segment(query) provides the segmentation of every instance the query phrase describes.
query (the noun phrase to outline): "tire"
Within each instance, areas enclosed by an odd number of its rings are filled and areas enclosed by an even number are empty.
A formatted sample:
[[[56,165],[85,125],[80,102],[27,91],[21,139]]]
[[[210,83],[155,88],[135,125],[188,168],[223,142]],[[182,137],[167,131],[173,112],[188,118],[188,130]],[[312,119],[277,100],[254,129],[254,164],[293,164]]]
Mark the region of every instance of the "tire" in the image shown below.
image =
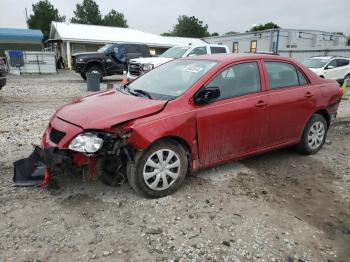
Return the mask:
[[[297,149],[300,153],[308,155],[314,154],[318,152],[322,147],[325,142],[327,134],[328,128],[327,122],[323,116],[319,114],[314,114],[310,119],[307,124],[303,132],[302,137],[298,145],[297,144]]]
[[[86,74],[84,73],[82,73],[80,74],[83,79],[86,80]]]
[[[162,140],[150,146],[147,150],[143,152],[136,162],[136,167],[134,172],[127,172],[128,181],[130,186],[137,192],[145,196],[152,198],[157,198],[167,196],[180,188],[184,181],[188,168],[188,160],[184,148],[179,144],[171,140]],[[166,179],[166,184],[164,184],[164,179]],[[162,161],[159,161],[161,156]]]
[[[103,71],[100,67],[96,66],[92,66],[91,68],[90,66],[86,72],[87,73],[99,73],[101,77],[100,76],[100,81],[104,80],[103,79]]]
[[[350,88],[350,74],[349,74],[345,76],[343,81],[346,83],[346,87],[349,88]]]

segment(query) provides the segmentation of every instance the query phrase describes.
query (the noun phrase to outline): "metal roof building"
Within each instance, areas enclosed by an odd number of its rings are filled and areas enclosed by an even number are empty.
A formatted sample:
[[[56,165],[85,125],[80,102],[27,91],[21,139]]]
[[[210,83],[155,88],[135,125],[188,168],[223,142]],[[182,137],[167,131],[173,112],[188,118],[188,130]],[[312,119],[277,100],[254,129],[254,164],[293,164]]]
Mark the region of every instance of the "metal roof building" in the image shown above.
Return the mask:
[[[38,51],[42,50],[42,45],[43,35],[40,30],[24,29],[4,28],[0,28],[0,56],[4,56],[4,51],[9,50],[19,50],[34,51]]]
[[[107,43],[127,43],[144,44],[148,46],[152,54],[158,54],[173,46],[178,45],[201,44],[206,44],[203,40],[195,38],[173,37],[165,37],[133,29],[127,28],[114,27],[90,25],[70,23],[60,22],[51,22],[50,38],[47,42],[56,42],[55,50],[66,60],[69,68],[70,64],[71,55],[78,52],[84,52],[95,51]]]

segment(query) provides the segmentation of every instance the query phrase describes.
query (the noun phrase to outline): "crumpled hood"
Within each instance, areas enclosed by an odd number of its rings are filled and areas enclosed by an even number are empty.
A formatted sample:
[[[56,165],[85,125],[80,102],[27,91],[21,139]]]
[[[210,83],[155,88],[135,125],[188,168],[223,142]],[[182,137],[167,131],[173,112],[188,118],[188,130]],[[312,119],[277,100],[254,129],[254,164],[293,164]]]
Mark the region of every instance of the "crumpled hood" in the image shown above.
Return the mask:
[[[85,129],[105,129],[124,122],[159,112],[163,109],[167,102],[163,100],[153,100],[120,93],[119,91],[105,91],[76,100],[62,107],[56,112],[56,116],[66,121],[79,126]]]
[[[170,61],[174,59],[173,58],[159,57],[150,57],[148,58],[139,58],[130,60],[130,62],[132,62],[144,64],[152,64],[156,67],[160,65]]]

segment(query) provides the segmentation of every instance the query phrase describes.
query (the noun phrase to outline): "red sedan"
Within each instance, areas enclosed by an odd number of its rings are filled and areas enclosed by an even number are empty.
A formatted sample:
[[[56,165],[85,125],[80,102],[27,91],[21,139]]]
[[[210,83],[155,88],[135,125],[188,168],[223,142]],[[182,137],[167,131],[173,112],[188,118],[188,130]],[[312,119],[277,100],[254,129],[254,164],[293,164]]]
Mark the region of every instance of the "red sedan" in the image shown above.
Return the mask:
[[[90,173],[108,184],[117,185],[126,178],[134,190],[150,197],[160,197],[170,194],[181,186],[186,175],[192,171],[287,146],[296,145],[298,150],[305,154],[313,154],[320,150],[325,141],[330,122],[336,115],[342,93],[336,81],[322,79],[305,67],[291,59],[269,55],[228,54],[192,57],[173,61],[156,68],[138,79],[113,91],[101,92],[72,102],[62,107],[53,115],[43,136],[41,149],[37,148],[31,156],[31,162],[26,158],[15,163],[15,181],[20,184],[38,175],[38,168],[27,168],[37,161],[44,163],[40,170],[46,170],[46,180],[63,169],[75,173],[86,168],[90,168]]]

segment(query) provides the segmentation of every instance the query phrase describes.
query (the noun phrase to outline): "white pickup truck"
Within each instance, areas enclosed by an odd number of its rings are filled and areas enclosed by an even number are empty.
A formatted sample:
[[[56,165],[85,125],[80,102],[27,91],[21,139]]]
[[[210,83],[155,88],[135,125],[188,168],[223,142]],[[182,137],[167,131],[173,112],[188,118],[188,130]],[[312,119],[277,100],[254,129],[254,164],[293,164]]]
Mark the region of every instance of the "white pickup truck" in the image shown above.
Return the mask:
[[[207,45],[199,45],[177,46],[173,47],[169,49],[162,54],[158,57],[153,57],[132,59],[129,61],[128,74],[127,73],[128,80],[133,80],[145,73],[169,61],[179,58],[191,56],[220,53],[229,53],[228,47],[223,45],[215,45],[209,44]]]
[[[345,81],[347,86],[350,86],[350,59],[343,57],[337,57],[327,56],[325,57],[312,57],[304,61],[303,64],[304,65],[321,77],[329,79],[337,80],[341,85]]]

